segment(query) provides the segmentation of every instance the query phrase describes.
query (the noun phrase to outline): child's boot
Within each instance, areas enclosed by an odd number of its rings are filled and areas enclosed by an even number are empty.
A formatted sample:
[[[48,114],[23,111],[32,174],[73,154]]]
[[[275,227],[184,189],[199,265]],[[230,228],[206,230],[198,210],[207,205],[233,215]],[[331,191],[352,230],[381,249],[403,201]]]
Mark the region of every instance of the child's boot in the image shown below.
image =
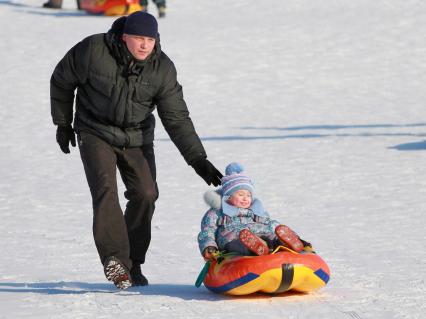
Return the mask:
[[[304,246],[302,242],[294,231],[292,231],[288,226],[282,225],[280,225],[275,228],[275,232],[279,240],[284,244],[293,250],[297,252],[299,252],[303,250]]]
[[[257,255],[265,255],[269,254],[269,250],[268,246],[265,241],[260,238],[247,229],[242,229],[239,234],[239,238],[242,244],[249,250]]]

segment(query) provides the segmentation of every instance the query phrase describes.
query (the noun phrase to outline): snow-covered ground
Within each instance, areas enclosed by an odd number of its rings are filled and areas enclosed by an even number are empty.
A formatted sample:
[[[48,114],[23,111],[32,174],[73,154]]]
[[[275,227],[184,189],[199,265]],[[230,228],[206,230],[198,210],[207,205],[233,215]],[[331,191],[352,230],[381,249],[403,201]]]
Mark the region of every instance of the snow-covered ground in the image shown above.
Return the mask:
[[[159,123],[156,146],[160,195],[154,219],[153,239],[143,271],[150,280],[150,286],[118,291],[104,277],[91,234],[91,201],[78,151],[74,148],[69,156],[62,154],[55,141],[55,127],[51,124],[49,98],[49,79],[55,65],[70,47],[87,35],[107,31],[114,18],[88,15],[75,11],[75,1],[65,0],[63,10],[40,9],[43,0],[0,0],[0,138],[0,318],[352,318],[359,319],[426,318],[426,234],[426,89],[426,4],[419,0],[324,0],[212,1],[168,0],[168,16],[159,22],[163,49],[175,62],[193,120],[212,162],[222,169],[231,161],[241,161],[256,183],[257,193],[272,216],[291,226],[304,238],[312,242],[318,253],[329,263],[332,273],[328,286],[314,294],[256,295],[236,298],[213,294],[203,287],[195,289],[194,282],[203,265],[196,243],[200,220],[206,208],[201,195],[209,188],[184,162]],[[151,2],[150,11],[157,14]]]

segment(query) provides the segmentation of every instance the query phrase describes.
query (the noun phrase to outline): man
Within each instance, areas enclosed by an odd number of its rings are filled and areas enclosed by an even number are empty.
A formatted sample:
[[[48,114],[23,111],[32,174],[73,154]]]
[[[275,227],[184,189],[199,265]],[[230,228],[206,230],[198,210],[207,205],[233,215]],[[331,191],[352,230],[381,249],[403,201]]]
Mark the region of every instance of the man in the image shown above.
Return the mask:
[[[51,110],[53,122],[57,127],[56,139],[62,151],[69,154],[69,144],[76,146],[75,135],[76,131],[82,161],[92,197],[94,214],[93,229],[95,243],[107,278],[122,290],[132,285],[147,285],[148,281],[142,274],[140,266],[145,260],[145,255],[151,239],[151,221],[158,192],[156,185],[155,162],[153,147],[155,120],[152,114],[156,106],[160,118],[170,137],[185,159],[208,184],[219,185],[222,175],[208,160],[204,149],[191,121],[183,96],[181,87],[177,81],[175,65],[161,50],[156,19],[148,13],[139,11],[115,21],[108,33],[89,36],[74,46],[57,65],[51,77]],[[117,166],[126,188],[125,196],[128,201],[123,217],[117,193],[116,170]],[[74,92],[77,88],[74,127],[72,129]]]

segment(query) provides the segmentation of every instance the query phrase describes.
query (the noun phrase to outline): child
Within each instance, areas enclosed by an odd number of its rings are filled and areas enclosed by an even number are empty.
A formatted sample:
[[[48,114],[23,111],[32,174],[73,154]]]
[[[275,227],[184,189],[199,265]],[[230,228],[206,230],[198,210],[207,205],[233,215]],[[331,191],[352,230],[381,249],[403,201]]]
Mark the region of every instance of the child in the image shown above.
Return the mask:
[[[254,187],[252,181],[246,176],[242,174],[243,168],[241,164],[231,162],[226,169],[226,175],[221,179],[222,185],[221,190],[208,192],[204,195],[205,201],[212,207],[205,214],[201,223],[201,231],[198,236],[199,249],[205,259],[212,259],[218,251],[236,252],[243,255],[265,255],[269,253],[270,249],[274,249],[280,245],[288,247],[298,252],[304,250],[312,252],[312,248],[310,244],[302,240],[287,226],[281,224],[277,221],[270,218],[259,199],[254,197]]]

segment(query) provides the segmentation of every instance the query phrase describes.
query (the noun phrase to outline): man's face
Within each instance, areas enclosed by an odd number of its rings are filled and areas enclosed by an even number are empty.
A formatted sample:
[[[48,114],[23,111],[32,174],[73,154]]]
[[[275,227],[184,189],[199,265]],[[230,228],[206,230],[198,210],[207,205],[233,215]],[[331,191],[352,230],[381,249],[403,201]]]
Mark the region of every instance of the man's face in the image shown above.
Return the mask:
[[[131,35],[127,34],[123,34],[122,38],[131,54],[138,60],[145,60],[152,52],[155,46],[155,38],[148,37],[144,36]]]

